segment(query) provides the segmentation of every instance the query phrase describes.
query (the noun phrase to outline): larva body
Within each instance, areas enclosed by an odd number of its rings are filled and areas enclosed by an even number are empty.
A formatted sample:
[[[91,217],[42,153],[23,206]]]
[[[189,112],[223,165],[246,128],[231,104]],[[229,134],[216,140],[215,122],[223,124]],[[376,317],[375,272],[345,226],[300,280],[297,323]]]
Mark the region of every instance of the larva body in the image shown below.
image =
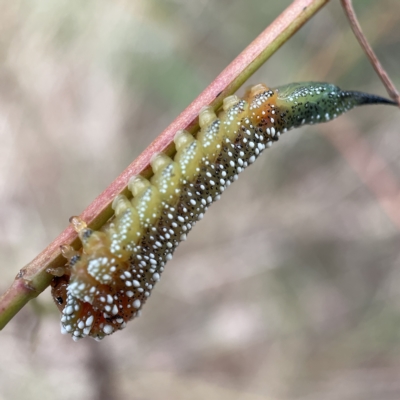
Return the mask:
[[[199,115],[200,130],[195,137],[184,131],[178,132],[174,138],[176,153],[173,160],[164,154],[157,154],[151,162],[154,175],[148,180],[140,176],[132,178],[128,186],[133,195],[132,201],[120,194],[113,201],[114,217],[99,231],[91,231],[81,219],[75,217],[71,220],[82,242],[82,250],[78,252],[65,245],[62,250],[64,255],[69,261],[65,276],[54,278],[52,294],[62,314],[61,323],[63,333],[70,333],[74,340],[88,336],[99,339],[125,327],[127,322],[140,314],[142,308],[176,248],[210,206],[240,174],[250,164],[285,131],[304,124],[325,122],[360,104],[373,103],[392,103],[386,99],[357,92],[345,92],[333,85],[322,83],[301,83],[271,89],[263,85],[256,85],[247,92],[242,100],[233,95],[224,100],[223,110],[217,115],[209,108],[205,108]]]

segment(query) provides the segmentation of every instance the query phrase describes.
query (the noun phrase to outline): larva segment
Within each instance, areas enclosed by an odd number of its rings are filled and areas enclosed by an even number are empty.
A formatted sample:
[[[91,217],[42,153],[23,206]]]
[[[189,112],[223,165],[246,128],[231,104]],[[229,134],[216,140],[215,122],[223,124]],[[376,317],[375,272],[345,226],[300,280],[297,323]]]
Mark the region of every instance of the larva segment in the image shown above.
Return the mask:
[[[276,105],[281,111],[282,118],[279,122],[281,126],[293,128],[306,124],[313,124],[329,121],[357,106],[365,104],[395,104],[394,102],[378,96],[352,91],[344,91],[332,84],[316,82],[307,82],[303,83],[294,83],[283,86],[275,90],[277,94],[276,101]]]
[[[223,137],[223,130],[220,129],[221,124],[221,120],[217,116],[214,111],[211,107],[206,107],[201,110],[199,117],[199,122],[200,130],[197,136],[197,140],[199,141],[203,148],[209,162],[214,162],[220,150]]]
[[[171,160],[166,154],[157,154],[151,161],[151,166],[153,170],[154,174],[151,180],[151,184],[158,188],[162,202],[173,204],[176,200],[180,192],[181,168],[176,162]]]
[[[132,201],[122,195],[115,197],[112,206],[116,215],[99,231],[92,231],[80,218],[74,217],[71,221],[82,242],[82,249],[78,252],[67,246],[62,246],[62,253],[68,261],[64,275],[58,276],[64,271],[56,270],[52,285],[52,294],[62,314],[61,323],[63,333],[70,333],[74,340],[89,336],[99,340],[125,327],[129,320],[140,315],[141,310],[177,246],[183,241],[196,222],[201,219],[208,208],[248,165],[254,162],[264,149],[279,139],[281,133],[296,126],[328,121],[355,106],[370,103],[395,104],[382,98],[357,92],[345,92],[333,85],[322,83],[302,83],[288,85],[275,89],[271,89],[262,84],[250,88],[242,99],[232,95],[225,99],[221,111],[217,116],[210,107],[203,108],[199,116],[200,132],[194,137],[186,131],[178,131],[174,139],[176,154],[173,160],[164,154],[155,155],[150,162],[154,173],[150,181],[138,175],[130,180],[128,187],[133,196]]]
[[[199,174],[199,166],[203,160],[204,154],[203,147],[199,141],[194,138],[191,134],[185,131],[179,131],[175,136],[174,140],[176,147],[177,152],[174,158],[175,162],[179,165],[182,177],[182,182],[185,186],[189,180],[190,182],[195,176]]]
[[[137,210],[127,198],[123,195],[119,195],[113,200],[112,207],[115,212],[115,217],[109,226],[109,236],[111,240],[110,248],[110,252],[117,258],[125,261],[129,259],[132,252],[132,247],[139,239],[141,231],[141,226],[139,216]]]
[[[160,215],[161,209],[161,197],[158,189],[146,179],[140,176],[136,176],[130,180],[128,187],[134,195],[132,202],[133,207],[136,209],[139,217],[140,223],[143,228],[147,228],[153,225]]]

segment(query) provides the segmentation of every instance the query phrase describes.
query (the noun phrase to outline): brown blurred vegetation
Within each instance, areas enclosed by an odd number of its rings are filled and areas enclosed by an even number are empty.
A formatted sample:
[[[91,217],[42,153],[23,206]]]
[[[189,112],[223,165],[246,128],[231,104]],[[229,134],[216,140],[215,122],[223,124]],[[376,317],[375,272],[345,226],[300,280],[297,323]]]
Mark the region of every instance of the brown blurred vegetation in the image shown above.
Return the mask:
[[[400,399],[400,312],[399,227],[383,209],[376,193],[372,193],[328,139],[334,134],[346,139],[347,128],[387,164],[400,188],[399,113],[393,108],[379,106],[359,109],[322,127],[306,127],[288,133],[234,184],[180,247],[139,320],[100,343],[85,339],[77,343],[59,333],[59,315],[47,292],[26,307],[0,334],[0,398],[9,399],[188,399],[248,400],[285,399],[317,400]],[[0,277],[0,291],[4,291],[18,270],[44,248],[66,226],[69,216],[79,214],[247,44],[287,6],[291,1],[233,0],[140,0],[98,1],[2,0],[0,16]],[[381,94],[385,92],[351,33],[338,1],[332,1],[264,66],[248,84],[264,82],[272,86],[299,80],[326,80],[347,88]],[[355,0],[361,24],[386,69],[399,87],[400,43],[400,4],[398,0]]]

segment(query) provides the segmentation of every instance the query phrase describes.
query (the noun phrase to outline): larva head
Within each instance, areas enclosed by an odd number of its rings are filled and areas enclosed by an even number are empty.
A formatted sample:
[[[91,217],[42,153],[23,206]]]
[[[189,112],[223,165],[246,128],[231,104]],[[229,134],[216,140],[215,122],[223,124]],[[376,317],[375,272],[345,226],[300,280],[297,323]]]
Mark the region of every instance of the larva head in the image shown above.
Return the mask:
[[[279,111],[283,121],[282,122],[288,129],[305,124],[310,124],[326,122],[357,106],[365,104],[389,104],[396,105],[392,101],[378,96],[355,91],[344,91],[332,84],[315,82],[304,82],[302,83],[294,83],[282,86],[274,89],[275,95],[275,104]]]

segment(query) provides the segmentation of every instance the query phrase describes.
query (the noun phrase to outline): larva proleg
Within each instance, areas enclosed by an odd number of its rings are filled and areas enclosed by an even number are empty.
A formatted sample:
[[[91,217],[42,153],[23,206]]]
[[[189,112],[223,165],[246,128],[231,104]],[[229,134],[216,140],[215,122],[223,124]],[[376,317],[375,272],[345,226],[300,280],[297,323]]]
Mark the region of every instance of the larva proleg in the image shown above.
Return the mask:
[[[128,321],[138,316],[178,245],[184,240],[197,221],[201,219],[208,208],[242,172],[249,165],[287,130],[306,124],[326,122],[358,105],[367,104],[395,104],[389,100],[377,96],[356,92],[343,91],[332,84],[307,82],[292,84],[273,89],[261,84],[251,87],[242,99],[234,95],[226,98],[218,115],[208,106],[199,113],[199,132],[194,136],[185,131],[177,132],[174,139],[176,153],[173,159],[164,154],[157,154],[151,160],[153,175],[149,180],[141,176],[132,177],[127,187],[134,197],[130,200],[124,195],[117,195],[112,204],[116,215],[99,231],[92,231],[79,217],[72,217],[71,222],[82,243],[82,249],[78,252],[67,246],[62,246],[62,253],[68,261],[64,276],[58,269],[52,283],[52,295],[62,314],[61,320],[62,332],[71,334],[74,340],[89,336],[99,340],[125,327]]]

